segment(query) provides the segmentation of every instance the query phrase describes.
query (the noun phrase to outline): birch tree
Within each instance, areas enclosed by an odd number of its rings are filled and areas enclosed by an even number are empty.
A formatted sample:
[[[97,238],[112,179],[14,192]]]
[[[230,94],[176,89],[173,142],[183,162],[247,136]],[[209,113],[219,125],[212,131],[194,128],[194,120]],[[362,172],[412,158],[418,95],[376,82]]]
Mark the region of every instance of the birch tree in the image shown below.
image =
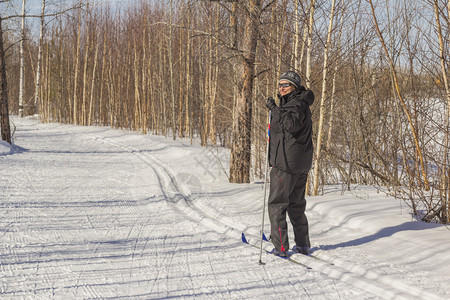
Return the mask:
[[[41,69],[42,61],[41,63],[42,57],[43,46],[44,28],[45,14],[46,0],[42,0],[41,12],[40,25],[40,30],[38,46],[38,55],[37,59],[36,76],[35,86],[34,105],[36,109],[36,113],[38,113],[38,108],[40,91],[41,77]]]
[[[311,62],[312,48],[313,32],[314,22],[315,8],[316,0],[310,0],[309,15],[309,19],[307,29],[308,29],[307,34],[307,47],[306,51],[307,55],[306,60],[306,87],[309,88],[311,87]]]
[[[86,39],[84,42],[84,60],[83,58],[84,64],[83,68],[82,89],[82,97],[81,124],[85,127],[88,123],[88,115],[87,96],[88,80],[88,71],[90,59],[90,55],[91,39],[91,14],[89,5],[89,1],[87,1],[86,12],[87,17],[86,32]]]
[[[294,62],[291,64],[293,65],[296,72],[300,72],[302,62],[300,58],[300,46],[299,48],[300,40],[300,1],[302,0],[294,0],[294,41],[293,54],[293,58]],[[307,28],[306,25],[305,28]]]
[[[172,116],[172,128],[173,140],[177,139],[176,138],[176,110],[175,105],[174,82],[174,64],[172,52],[172,44],[173,28],[172,24],[173,8],[173,0],[170,0],[170,6],[169,11],[170,9],[169,18],[169,28],[168,51],[169,61],[170,83],[171,98]]]
[[[319,118],[319,122],[317,131],[316,154],[314,158],[314,175],[313,192],[313,196],[318,196],[319,180],[319,172],[320,162],[322,147],[322,142],[324,131],[324,116],[326,112],[326,103],[328,95],[327,87],[328,77],[328,71],[329,65],[328,58],[331,45],[331,41],[333,29],[333,23],[335,11],[336,4],[336,0],[332,0],[331,8],[330,12],[328,29],[327,38],[324,51],[323,66],[322,88],[322,92],[320,105]]]
[[[26,0],[22,0],[22,5],[21,26],[20,47],[20,65],[19,98],[19,117],[23,118],[23,109],[24,105],[23,102],[24,94],[25,86],[24,88],[25,83],[24,78],[24,52],[25,30],[25,12]]]
[[[450,112],[450,89],[448,75],[448,51],[448,39],[447,42],[447,47],[444,41],[444,36],[441,23],[441,10],[439,6],[438,0],[433,1],[437,33],[439,42],[439,57],[442,79],[443,79],[446,101],[446,108],[447,106],[444,128],[444,139],[443,143],[444,147],[443,160],[441,170],[441,182],[440,187],[441,191],[443,219],[447,224],[450,220],[450,210],[448,194],[450,169],[448,167],[448,163],[447,159],[449,152],[449,134]],[[447,20],[450,18],[450,1],[447,4],[447,13],[448,11]]]
[[[79,68],[81,52],[80,47],[81,49],[81,22],[82,24],[81,15],[81,6],[78,10],[77,27],[77,42],[76,42],[74,51],[76,54],[75,58],[76,62],[75,61],[74,81],[73,96],[72,94],[73,100],[73,120],[75,125],[79,124],[79,112],[78,104],[79,106],[78,100],[79,102],[78,95],[78,89],[79,85],[78,84]],[[81,5],[81,0],[80,1],[80,7]]]

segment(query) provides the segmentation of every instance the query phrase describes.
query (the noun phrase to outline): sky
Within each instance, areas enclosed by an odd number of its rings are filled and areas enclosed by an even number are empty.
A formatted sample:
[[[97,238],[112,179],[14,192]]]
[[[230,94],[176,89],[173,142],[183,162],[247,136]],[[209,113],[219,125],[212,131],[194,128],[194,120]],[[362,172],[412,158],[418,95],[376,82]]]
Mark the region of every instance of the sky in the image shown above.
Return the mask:
[[[22,8],[22,0],[11,0],[7,3],[0,3],[0,11],[2,14],[2,16],[15,15],[21,14]],[[42,4],[42,0],[26,0],[26,14],[39,16],[41,14]],[[50,13],[56,9],[54,3],[56,3],[60,6],[66,3],[65,7],[69,7],[75,0],[46,0],[46,12]],[[140,0],[89,0],[93,3],[110,3],[113,7],[117,6],[121,6],[127,5]],[[27,25],[31,27],[32,34],[37,37],[39,34],[39,18],[28,18],[26,21]],[[20,20],[17,18],[10,20],[15,23],[15,28],[20,28]]]
[[[35,14],[37,15],[41,13],[42,0],[26,0],[26,12],[29,14]],[[8,10],[13,12],[20,13],[22,9],[22,0],[10,0],[7,5],[6,3],[0,4],[1,9],[5,9],[8,8]],[[133,3],[138,0],[90,0],[91,3],[109,3],[113,5],[125,5]],[[68,6],[75,1],[73,0],[46,0],[46,6],[49,11],[54,7],[54,3],[57,3],[59,5],[66,3],[67,7]],[[87,0],[82,0],[85,1]]]

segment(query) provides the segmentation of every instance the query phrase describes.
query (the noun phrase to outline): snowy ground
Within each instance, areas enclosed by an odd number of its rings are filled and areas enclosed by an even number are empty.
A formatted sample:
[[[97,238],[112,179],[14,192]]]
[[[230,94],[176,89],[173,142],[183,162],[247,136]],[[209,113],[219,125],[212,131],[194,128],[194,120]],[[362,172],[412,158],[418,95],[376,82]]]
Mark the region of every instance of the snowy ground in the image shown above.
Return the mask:
[[[340,187],[327,187],[323,196],[308,198],[308,213],[314,254],[334,264],[296,254],[294,258],[310,266],[311,270],[285,260],[263,253],[264,266],[259,264],[259,250],[241,242],[241,232],[245,232],[251,244],[259,245],[257,234],[260,230],[263,192],[261,183],[245,184],[229,184],[222,168],[226,168],[227,152],[190,145],[186,142],[106,128],[40,124],[33,118],[12,118],[17,128],[14,138],[16,146],[12,150],[5,144],[0,142],[0,298],[64,299],[105,298],[152,299],[156,298],[245,299],[450,299],[450,230],[444,226],[413,221],[402,203],[369,187],[359,187],[350,192],[341,193]],[[271,246],[265,242],[264,247],[270,251]],[[266,234],[269,227],[266,215]]]

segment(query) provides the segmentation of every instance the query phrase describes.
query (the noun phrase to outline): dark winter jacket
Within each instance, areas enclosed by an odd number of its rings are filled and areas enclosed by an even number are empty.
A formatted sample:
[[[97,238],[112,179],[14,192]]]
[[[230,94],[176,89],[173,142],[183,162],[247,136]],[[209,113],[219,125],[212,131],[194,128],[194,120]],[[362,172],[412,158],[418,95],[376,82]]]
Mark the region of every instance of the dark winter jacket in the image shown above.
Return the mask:
[[[284,96],[280,97],[280,106],[272,110],[271,115],[270,135],[269,144],[269,161],[271,166],[293,174],[300,174],[308,172],[311,168],[313,153],[311,112],[310,107],[314,101],[314,93],[310,90],[306,90],[303,86]]]

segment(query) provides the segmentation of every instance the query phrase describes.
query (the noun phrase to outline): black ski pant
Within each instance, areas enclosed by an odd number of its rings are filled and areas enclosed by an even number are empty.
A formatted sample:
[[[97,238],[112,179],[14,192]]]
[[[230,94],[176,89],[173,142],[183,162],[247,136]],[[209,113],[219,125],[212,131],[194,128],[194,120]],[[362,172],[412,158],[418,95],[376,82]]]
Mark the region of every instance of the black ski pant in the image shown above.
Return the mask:
[[[295,242],[297,246],[310,246],[308,222],[305,212],[306,205],[305,192],[308,174],[291,174],[272,167],[270,174],[270,190],[268,204],[268,210],[271,226],[271,240],[276,250],[281,251],[288,251],[289,247],[288,233],[286,217],[286,211],[293,227]]]

